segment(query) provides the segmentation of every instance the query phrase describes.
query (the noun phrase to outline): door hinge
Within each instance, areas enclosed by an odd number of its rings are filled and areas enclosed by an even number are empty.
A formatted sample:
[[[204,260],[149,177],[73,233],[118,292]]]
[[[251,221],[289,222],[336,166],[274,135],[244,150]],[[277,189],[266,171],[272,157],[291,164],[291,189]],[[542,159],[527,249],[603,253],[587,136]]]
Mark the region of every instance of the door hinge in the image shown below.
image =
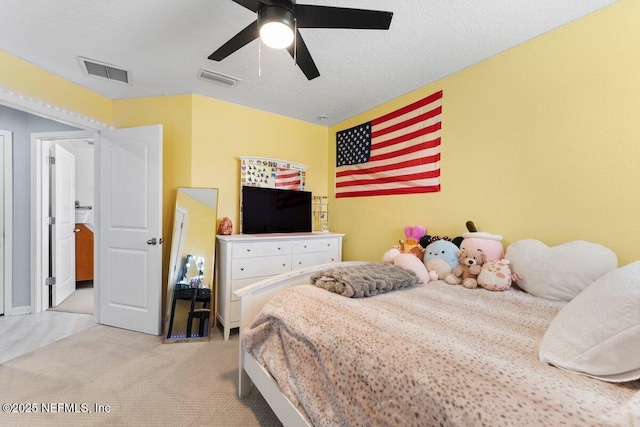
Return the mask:
[[[45,280],[45,285],[47,286],[51,286],[55,284],[56,284],[56,278],[54,277],[47,277]]]
[[[54,225],[56,223],[55,218],[56,217],[46,217],[46,225]]]
[[[46,157],[46,163],[51,165],[55,165],[55,157],[51,156],[47,156],[49,157]]]

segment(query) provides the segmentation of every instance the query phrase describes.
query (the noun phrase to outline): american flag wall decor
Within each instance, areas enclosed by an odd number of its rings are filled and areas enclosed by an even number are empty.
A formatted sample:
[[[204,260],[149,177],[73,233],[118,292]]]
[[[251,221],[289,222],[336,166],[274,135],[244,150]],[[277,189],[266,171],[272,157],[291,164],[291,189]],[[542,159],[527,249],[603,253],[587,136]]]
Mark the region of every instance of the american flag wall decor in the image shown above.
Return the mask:
[[[440,191],[440,161],[442,98],[443,92],[439,91],[409,105],[357,126],[336,133],[336,167],[335,194],[337,198],[385,195],[426,193]]]

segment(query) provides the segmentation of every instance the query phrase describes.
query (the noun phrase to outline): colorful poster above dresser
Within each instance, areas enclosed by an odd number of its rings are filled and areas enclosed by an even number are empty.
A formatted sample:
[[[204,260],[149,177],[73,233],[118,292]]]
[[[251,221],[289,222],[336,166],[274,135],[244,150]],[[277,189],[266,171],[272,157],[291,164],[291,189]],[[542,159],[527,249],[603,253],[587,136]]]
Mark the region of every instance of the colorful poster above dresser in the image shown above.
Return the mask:
[[[304,190],[306,181],[306,172],[307,166],[282,160],[266,158],[252,157],[241,157],[241,186],[275,188],[293,190]]]
[[[336,133],[336,167],[335,194],[337,198],[439,192],[440,188],[440,136],[443,92],[439,91],[409,105],[357,126]]]

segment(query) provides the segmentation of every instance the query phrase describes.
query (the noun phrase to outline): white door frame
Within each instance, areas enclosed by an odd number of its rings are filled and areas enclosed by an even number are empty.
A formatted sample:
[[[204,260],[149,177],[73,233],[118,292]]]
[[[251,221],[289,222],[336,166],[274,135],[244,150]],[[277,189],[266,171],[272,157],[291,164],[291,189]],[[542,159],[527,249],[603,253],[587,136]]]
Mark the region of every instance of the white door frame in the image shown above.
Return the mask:
[[[11,315],[12,299],[12,253],[13,249],[12,240],[12,220],[13,216],[12,203],[13,187],[12,172],[12,132],[3,130],[0,130],[0,136],[2,136],[3,170],[3,189],[2,193],[3,201],[3,224],[0,224],[0,232],[4,232],[0,238],[3,238],[2,247],[4,268],[4,272],[0,286],[0,313],[7,315]]]
[[[48,195],[48,169],[45,170],[46,160],[50,152],[50,145],[59,141],[73,139],[83,139],[94,140],[96,133],[89,131],[58,131],[54,132],[36,133],[31,134],[31,225],[30,229],[31,237],[31,259],[32,263],[31,278],[31,312],[36,313],[46,310],[49,303],[48,292],[44,291],[44,282],[48,275],[49,247],[48,225],[44,221],[49,202]],[[99,316],[99,309],[95,306],[99,296],[99,282],[94,280],[94,317],[97,323]],[[95,187],[99,188],[97,182],[97,168],[94,168]],[[96,232],[99,220],[99,213],[93,215],[96,223]],[[97,161],[98,153],[94,153],[94,165]]]

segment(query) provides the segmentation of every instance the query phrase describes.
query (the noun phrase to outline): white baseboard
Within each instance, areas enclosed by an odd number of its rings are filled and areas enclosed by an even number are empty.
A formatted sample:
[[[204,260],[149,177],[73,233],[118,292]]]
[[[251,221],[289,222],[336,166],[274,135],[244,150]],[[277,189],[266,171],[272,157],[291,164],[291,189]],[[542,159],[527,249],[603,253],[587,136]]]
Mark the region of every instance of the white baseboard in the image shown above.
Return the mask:
[[[4,314],[7,315],[14,316],[12,315],[30,314],[31,312],[31,306],[21,306],[17,307],[14,307],[9,309],[7,313]]]

